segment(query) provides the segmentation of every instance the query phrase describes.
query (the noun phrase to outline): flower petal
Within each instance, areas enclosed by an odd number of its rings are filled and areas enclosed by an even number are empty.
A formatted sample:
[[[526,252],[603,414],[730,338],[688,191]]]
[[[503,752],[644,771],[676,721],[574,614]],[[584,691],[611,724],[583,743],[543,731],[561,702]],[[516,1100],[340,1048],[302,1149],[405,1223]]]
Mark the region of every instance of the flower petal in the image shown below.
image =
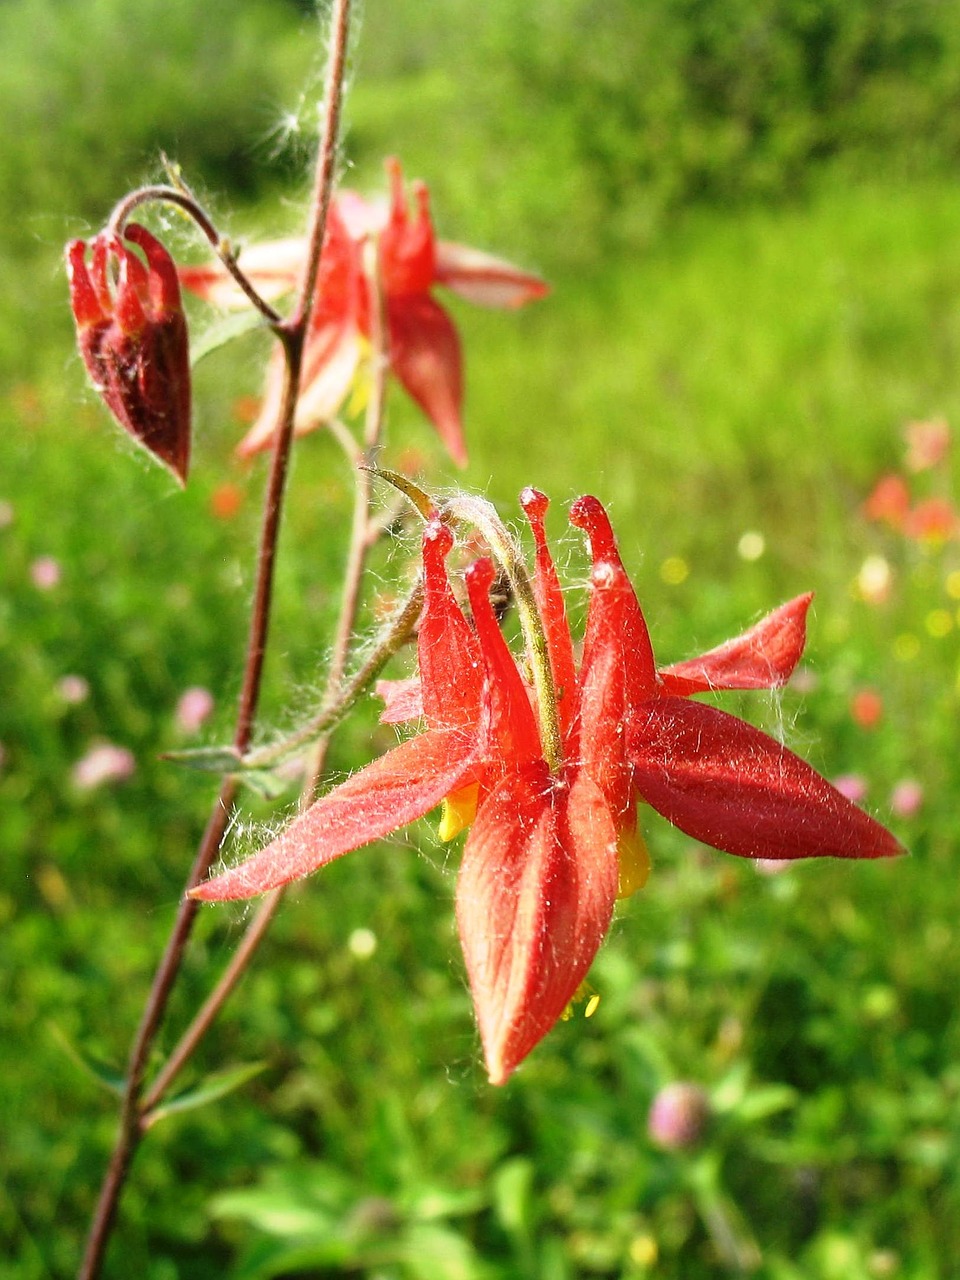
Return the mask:
[[[471,565],[466,574],[467,588],[486,676],[483,688],[484,727],[481,733],[483,743],[480,749],[485,758],[497,758],[513,767],[541,757],[540,737],[528,690],[500,630],[489,596],[490,587],[494,579],[494,570],[490,559],[484,558]]]
[[[327,422],[337,413],[350,390],[356,374],[360,351],[356,332],[347,325],[332,324],[318,330],[311,329],[305,352],[300,394],[295,414],[295,431],[298,436],[306,434]],[[285,383],[285,361],[281,350],[275,350],[268,365],[263,401],[257,418],[236,448],[238,457],[250,457],[270,446],[276,434]]]
[[[538,610],[543,623],[548,648],[562,735],[565,739],[577,707],[577,679],[572,639],[566,615],[562,590],[546,537],[545,516],[549,506],[547,496],[528,486],[521,492],[520,501],[534,536],[536,551],[533,587]]]
[[[678,828],[706,844],[739,856],[769,859],[788,859],[819,856],[859,858],[889,857],[905,852],[891,834],[871,817],[848,800],[809,765],[767,735],[735,717],[708,706],[670,695],[651,699],[636,709],[630,724],[628,750],[633,766],[635,784],[642,797]]]
[[[481,691],[483,678],[480,647],[453,594],[446,574],[445,559],[453,546],[453,537],[449,529],[438,520],[431,520],[425,527],[422,539],[424,583],[424,608],[418,632],[418,660],[423,711],[431,728],[475,727],[479,719]]]
[[[411,722],[422,718],[424,714],[422,687],[419,677],[392,680],[386,679],[376,681],[375,692],[384,702],[384,709],[379,719],[381,724],[395,724]]]
[[[474,778],[473,739],[460,731],[427,732],[404,743],[368,765],[311,806],[264,849],[236,867],[196,887],[190,896],[207,901],[249,898],[310,874],[343,854],[376,840],[425,815],[448,795]]]
[[[582,771],[575,776],[569,788],[558,785],[541,761],[507,777],[483,801],[466,844],[457,892],[457,919],[490,1082],[501,1085],[562,1014],[590,966],[610,922],[617,886],[616,832],[602,793]]]
[[[813,596],[808,593],[787,602],[760,620],[753,628],[696,658],[661,669],[659,673],[664,690],[670,694],[686,695],[718,689],[763,689],[780,687],[788,680],[802,654],[806,637],[806,615]]]
[[[387,303],[391,366],[404,388],[431,420],[455,464],[464,466],[468,463],[461,418],[463,395],[462,359],[459,337],[451,319],[443,309],[426,294],[415,294],[396,298],[388,296]]]
[[[436,282],[444,285],[474,304],[491,307],[515,309],[529,302],[546,296],[551,289],[539,276],[523,271],[505,260],[463,245],[441,241],[436,244]]]
[[[289,238],[256,244],[242,250],[238,255],[238,262],[247,276],[267,301],[273,301],[292,291],[296,286],[303,268],[306,251],[306,240],[302,238]],[[212,264],[179,266],[178,273],[182,286],[215,306],[226,309],[239,306],[250,306],[249,300],[228,271],[220,263]]]

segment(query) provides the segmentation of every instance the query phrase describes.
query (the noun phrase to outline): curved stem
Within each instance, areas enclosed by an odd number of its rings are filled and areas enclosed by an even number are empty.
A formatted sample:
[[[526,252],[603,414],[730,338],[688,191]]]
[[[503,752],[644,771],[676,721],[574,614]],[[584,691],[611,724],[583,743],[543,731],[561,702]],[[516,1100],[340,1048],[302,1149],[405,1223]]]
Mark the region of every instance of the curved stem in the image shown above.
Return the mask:
[[[331,34],[331,54],[326,96],[327,108],[319,157],[310,235],[318,249],[305,274],[296,314],[280,331],[286,357],[286,377],[269,479],[259,546],[257,578],[234,741],[240,755],[248,748],[259,698],[269,622],[280,519],[300,380],[306,327],[316,291],[319,257],[331,194],[349,26],[350,0],[337,0]],[[142,1019],[131,1049],[117,1138],[95,1211],[78,1280],[94,1280],[99,1276],[114,1223],[120,1196],[134,1156],[145,1131],[145,1114],[142,1101],[143,1080],[148,1057],[178,975],[198,908],[194,899],[182,898],[164,955],[153,981]],[[187,892],[205,877],[222,843],[236,795],[237,783],[229,778],[223,782],[185,887]],[[114,210],[119,224],[136,202],[150,198],[147,187]],[[162,188],[165,197],[194,212],[197,203],[174,188]]]
[[[133,211],[142,204],[158,201],[174,204],[188,213],[206,237],[224,266],[250,301],[275,329],[282,324],[282,316],[259,293],[239,266],[231,246],[220,235],[209,216],[189,189],[158,184],[140,188],[126,196],[114,209],[108,221],[108,229],[119,235],[123,235],[123,228]]]

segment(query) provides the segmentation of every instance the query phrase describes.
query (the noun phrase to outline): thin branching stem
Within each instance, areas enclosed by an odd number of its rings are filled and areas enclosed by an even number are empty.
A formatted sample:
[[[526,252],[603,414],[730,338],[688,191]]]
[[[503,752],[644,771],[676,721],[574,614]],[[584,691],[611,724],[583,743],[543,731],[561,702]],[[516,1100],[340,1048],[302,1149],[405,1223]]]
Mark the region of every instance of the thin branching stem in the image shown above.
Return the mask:
[[[308,729],[304,743],[317,739],[300,798],[301,811],[311,802],[325,765],[330,729],[352,705],[390,657],[411,634],[421,608],[422,586],[419,579],[374,651],[345,686],[344,677],[356,624],[367,558],[375,539],[371,538],[371,475],[356,465],[358,449],[354,438],[342,425],[336,434],[355,479],[355,501],[351,535],[346,560],[340,612],[333,640],[321,715]],[[220,979],[184,1033],[143,1100],[144,1120],[160,1105],[171,1084],[199,1045],[248,967],[282,901],[284,891],[281,887],[264,896]],[[374,263],[372,273],[374,301],[371,346],[373,377],[365,421],[364,442],[369,451],[377,447],[382,433],[387,366],[383,299],[378,265]]]
[[[234,740],[235,749],[242,755],[250,744],[260,691],[269,625],[276,554],[296,405],[299,392],[305,334],[316,291],[320,257],[333,182],[349,28],[350,0],[336,0],[331,30],[323,133],[318,157],[309,236],[311,251],[293,318],[279,327],[286,359],[285,385],[275,438],[258,553],[257,579]],[[179,973],[198,907],[196,901],[183,897],[163,957],[155,975],[141,1021],[131,1049],[116,1142],[96,1207],[77,1280],[95,1280],[99,1277],[115,1221],[119,1199],[137,1149],[145,1131],[145,1114],[142,1098],[146,1063]],[[236,796],[237,783],[228,777],[222,784],[186,884],[187,892],[205,877],[221,846]],[[184,208],[193,201],[173,187],[169,189]],[[124,216],[122,205],[113,214],[119,226]]]

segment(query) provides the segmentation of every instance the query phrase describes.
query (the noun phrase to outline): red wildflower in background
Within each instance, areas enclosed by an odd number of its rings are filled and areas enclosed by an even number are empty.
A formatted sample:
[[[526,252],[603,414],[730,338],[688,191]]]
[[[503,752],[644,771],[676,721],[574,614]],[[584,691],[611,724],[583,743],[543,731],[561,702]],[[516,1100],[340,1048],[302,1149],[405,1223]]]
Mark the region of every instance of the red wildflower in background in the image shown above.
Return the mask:
[[[130,223],[121,236],[109,231],[101,232],[90,244],[78,239],[67,246],[67,265],[72,309],[76,324],[78,347],[94,385],[120,425],[185,483],[190,453],[190,376],[188,338],[175,264],[164,246],[142,226]],[[126,239],[142,251],[146,262],[124,243]],[[87,266],[87,247],[92,248],[91,265]]]
[[[570,519],[587,533],[592,552],[591,596],[582,656],[578,666],[557,575],[544,534],[545,497],[528,488],[521,497],[537,544],[533,584],[538,630],[552,678],[547,707],[533,693],[500,632],[488,592],[495,573],[489,559],[477,560],[465,574],[474,624],[468,623],[451,590],[444,565],[453,537],[439,519],[428,523],[423,542],[425,605],[418,640],[419,681],[389,686],[388,719],[422,710],[426,728],[325,795],[258,854],[193,891],[206,901],[249,897],[308,874],[344,853],[392,832],[444,802],[443,839],[470,825],[457,888],[458,924],[490,1080],[501,1084],[557,1020],[576,993],[610,923],[615,899],[641,886],[649,869],[646,848],[636,828],[636,802],[642,798],[685,832],[720,849],[751,858],[786,859],[810,856],[881,857],[902,851],[889,833],[781,744],[737,718],[688,699],[707,690],[777,687],[788,679],[801,655],[809,596],[797,597],[739,637],[695,660],[657,671],[644,618],[620,559],[607,516],[596,498],[579,499]]]
[[[390,366],[403,387],[431,420],[455,463],[465,465],[467,457],[462,428],[463,378],[460,341],[453,321],[431,294],[435,285],[445,286],[476,304],[513,309],[547,293],[545,282],[500,259],[466,247],[436,240],[430,213],[428,190],[422,182],[413,184],[413,208],[409,205],[399,162],[386,162],[392,188],[389,203],[369,203],[353,192],[341,192],[330,207],[316,300],[310,325],[295,427],[300,434],[315,429],[337,413],[352,387],[371,336],[374,293],[364,258],[365,243],[377,239]],[[306,241],[289,239],[256,246],[242,256],[242,268],[267,299],[275,298],[296,288],[304,263]],[[283,378],[283,357],[277,356],[270,366],[263,405],[256,421],[238,449],[243,456],[268,447],[275,429]],[[184,286],[218,305],[244,304],[246,299],[226,272],[220,267],[185,267],[180,272]]]

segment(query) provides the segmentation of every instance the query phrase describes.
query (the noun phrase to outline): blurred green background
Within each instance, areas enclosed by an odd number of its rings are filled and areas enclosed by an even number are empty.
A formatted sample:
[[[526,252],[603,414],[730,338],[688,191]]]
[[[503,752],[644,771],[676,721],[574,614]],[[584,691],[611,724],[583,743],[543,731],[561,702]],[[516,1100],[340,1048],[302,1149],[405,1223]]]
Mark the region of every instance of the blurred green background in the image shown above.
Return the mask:
[[[570,585],[585,581],[585,558],[561,511],[584,488],[608,502],[663,661],[698,653],[803,589],[817,592],[802,678],[781,695],[723,703],[785,738],[831,777],[846,775],[914,854],[892,866],[807,863],[775,877],[692,844],[654,816],[644,820],[656,868],[646,891],[622,905],[592,974],[599,1010],[558,1025],[504,1090],[485,1085],[451,914],[457,850],[437,846],[430,824],[343,860],[292,893],[258,960],[184,1082],[237,1063],[263,1061],[263,1074],[224,1101],[158,1124],[137,1160],[106,1275],[154,1280],[359,1275],[384,1280],[714,1276],[747,1272],[777,1280],[928,1280],[953,1274],[960,1251],[960,1065],[956,736],[960,562],[955,538],[910,538],[864,518],[863,503],[881,473],[904,471],[904,424],[960,416],[960,8],[928,0],[556,0],[364,4],[345,119],[344,182],[374,190],[388,153],[429,183],[440,234],[508,256],[552,280],[552,298],[515,316],[452,304],[467,348],[469,485],[514,514],[518,489],[532,482],[556,499],[550,522]],[[74,349],[60,254],[67,237],[95,232],[115,199],[175,157],[236,238],[274,235],[300,225],[322,63],[320,29],[309,5],[275,0],[7,0],[0,8],[0,259],[5,284],[0,339],[0,839],[6,871],[0,891],[0,1277],[33,1280],[72,1275],[114,1130],[114,1101],[77,1066],[63,1042],[119,1071],[213,792],[210,781],[158,761],[159,752],[230,735],[265,467],[237,465],[238,402],[258,391],[260,346],[249,338],[199,366],[194,477],[183,495],[119,437],[87,386]],[[292,477],[263,732],[295,724],[318,697],[349,523],[350,476],[320,433],[300,444]],[[168,1047],[231,953],[248,913],[205,910],[163,1043]],[[651,1099],[677,1079],[705,1089],[713,1115],[698,1145],[664,1151],[646,1133]],[[425,458],[432,484],[456,482],[417,411],[392,396],[387,462]],[[391,742],[372,701],[334,740],[334,778]],[[103,742],[132,752],[132,775],[95,786],[77,765]],[[914,499],[952,499],[957,473],[952,459],[906,478]],[[177,719],[178,699],[196,686],[213,692],[215,711],[197,733]],[[383,554],[376,589],[388,594],[415,552],[409,537]],[[275,811],[249,797],[242,826],[278,821]],[[196,252],[180,223],[168,229],[178,250]],[[902,803],[907,781],[922,784],[920,804]]]

